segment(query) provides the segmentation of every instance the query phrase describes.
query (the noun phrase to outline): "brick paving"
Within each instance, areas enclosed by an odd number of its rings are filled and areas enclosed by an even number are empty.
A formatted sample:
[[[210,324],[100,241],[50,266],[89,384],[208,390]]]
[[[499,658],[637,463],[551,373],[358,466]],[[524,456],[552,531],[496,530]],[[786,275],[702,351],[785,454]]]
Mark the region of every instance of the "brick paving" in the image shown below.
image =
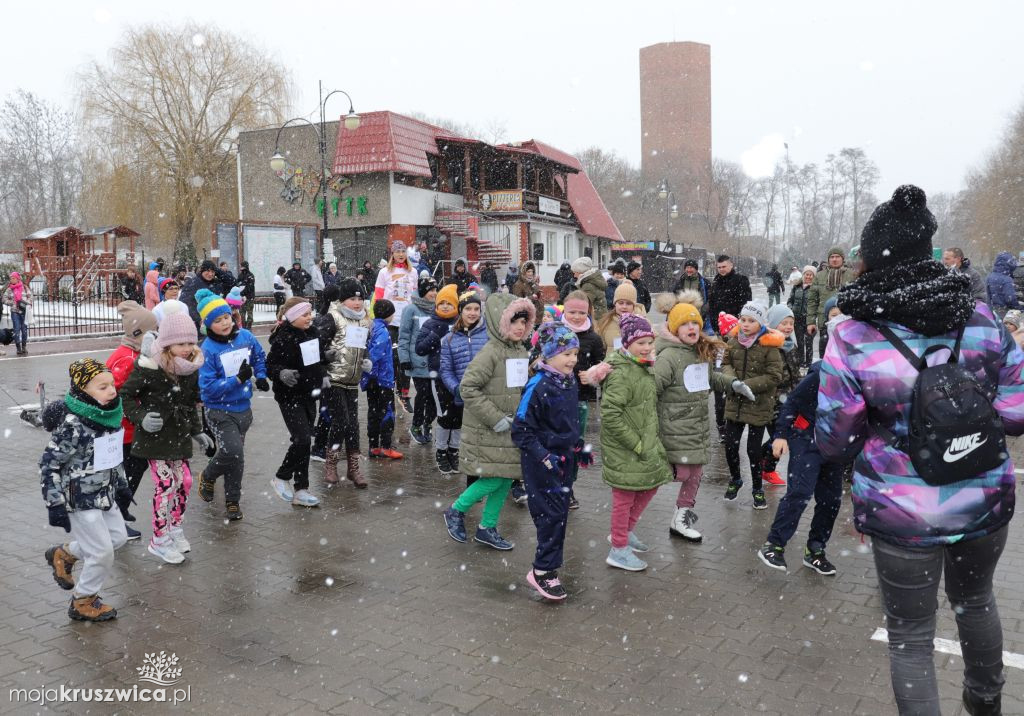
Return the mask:
[[[769,488],[769,511],[754,512],[746,490],[735,504],[721,500],[727,478],[721,453],[712,462],[697,502],[705,543],[694,546],[670,540],[667,528],[676,495],[672,486],[663,487],[637,529],[652,546],[647,573],[625,573],[606,567],[609,496],[598,469],[585,470],[576,489],[583,508],[571,515],[563,574],[571,599],[560,605],[542,603],[524,581],[535,545],[528,511],[507,504],[499,528],[517,547],[507,554],[449,540],[440,515],[465,482],[437,475],[430,463],[431,449],[401,442],[408,459],[392,465],[369,465],[370,489],[324,488],[314,462],[312,488],[323,500],[320,510],[293,509],[271,494],[268,482],[288,440],[272,398],[255,400],[256,423],[249,436],[242,523],[225,523],[220,487],[211,506],[192,496],[185,524],[194,549],[182,566],[165,565],[145,551],[145,537],[120,550],[103,596],[120,610],[117,621],[100,625],[73,623],[65,616],[69,597],[53,583],[42,552],[64,534],[46,526],[36,468],[47,435],[20,422],[15,411],[0,410],[1,484],[6,504],[0,524],[0,713],[38,713],[41,707],[11,702],[9,689],[49,687],[132,687],[147,652],[176,653],[192,700],[178,708],[200,713],[471,714],[549,713],[894,714],[885,645],[869,638],[883,622],[869,548],[853,530],[847,497],[829,551],[840,572],[830,579],[800,567],[795,553],[789,574],[769,571],[756,557],[784,488]],[[996,578],[1007,651],[1024,652],[1024,558],[1016,522]],[[67,356],[0,360],[0,384],[20,402],[34,403],[34,382],[43,377],[51,390],[66,385]],[[945,713],[958,714],[962,662],[956,656],[936,654]],[[1004,712],[1024,714],[1024,672],[1008,668]],[[153,713],[152,704],[89,704],[90,713]],[[955,624],[943,599],[937,636],[956,639]],[[152,489],[144,480],[135,514],[144,515]],[[57,713],[83,713],[83,704],[48,705]],[[1013,445],[1019,464],[1024,465],[1024,445]],[[806,535],[806,518],[793,546]]]

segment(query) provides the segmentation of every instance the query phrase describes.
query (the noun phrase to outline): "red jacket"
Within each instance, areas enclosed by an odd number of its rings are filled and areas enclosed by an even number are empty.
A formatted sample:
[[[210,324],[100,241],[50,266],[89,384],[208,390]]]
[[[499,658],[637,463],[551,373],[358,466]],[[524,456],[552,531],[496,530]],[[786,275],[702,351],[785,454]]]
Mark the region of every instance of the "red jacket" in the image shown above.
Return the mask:
[[[142,354],[127,346],[121,345],[109,356],[105,364],[114,376],[115,388],[119,391],[134,369],[136,359]],[[124,429],[124,437],[123,441],[126,445],[131,443],[134,435],[134,426],[125,416],[121,421]]]

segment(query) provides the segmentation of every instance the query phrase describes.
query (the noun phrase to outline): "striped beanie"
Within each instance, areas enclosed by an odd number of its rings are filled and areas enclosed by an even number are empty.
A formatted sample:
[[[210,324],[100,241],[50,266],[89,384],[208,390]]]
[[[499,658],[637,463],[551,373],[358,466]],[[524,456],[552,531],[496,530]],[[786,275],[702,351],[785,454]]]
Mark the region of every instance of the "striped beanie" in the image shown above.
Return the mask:
[[[231,315],[231,309],[227,302],[220,296],[207,289],[200,289],[195,295],[199,316],[208,330],[221,315]]]

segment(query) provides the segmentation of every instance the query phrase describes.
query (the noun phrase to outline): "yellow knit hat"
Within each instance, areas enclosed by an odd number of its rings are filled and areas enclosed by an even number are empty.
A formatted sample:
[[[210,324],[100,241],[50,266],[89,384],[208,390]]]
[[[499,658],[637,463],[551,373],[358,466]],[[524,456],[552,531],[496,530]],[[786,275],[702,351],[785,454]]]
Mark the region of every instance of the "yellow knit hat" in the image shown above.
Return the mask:
[[[700,325],[703,323],[699,310],[693,305],[686,303],[677,303],[670,312],[667,319],[669,331],[674,335],[683,324],[689,322],[694,322]]]
[[[459,299],[457,286],[454,284],[446,284],[437,294],[435,300],[435,306],[438,307],[443,302],[449,303],[452,307],[450,310],[443,314],[439,312],[437,314],[443,318],[452,318],[458,313]]]
[[[637,292],[635,286],[630,282],[624,281],[615,289],[613,299],[613,304],[620,300],[627,300],[633,303],[637,303]]]

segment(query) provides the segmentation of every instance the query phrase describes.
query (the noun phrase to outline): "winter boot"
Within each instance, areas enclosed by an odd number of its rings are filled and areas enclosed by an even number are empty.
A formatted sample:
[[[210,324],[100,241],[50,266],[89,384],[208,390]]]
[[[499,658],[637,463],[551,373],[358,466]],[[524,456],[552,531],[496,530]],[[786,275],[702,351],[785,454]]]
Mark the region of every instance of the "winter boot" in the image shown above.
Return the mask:
[[[693,527],[697,520],[697,515],[691,508],[677,508],[670,525],[670,535],[681,538],[689,542],[700,543],[702,540],[702,534]]]
[[[199,473],[199,483],[198,492],[201,499],[206,502],[211,502],[214,498],[214,489],[215,485],[214,481],[207,479],[204,471]]]
[[[77,560],[67,549],[64,545],[52,547],[45,552],[45,557],[49,565],[52,567],[54,580],[62,589],[69,590],[73,589],[75,581],[72,575],[73,566]]]
[[[450,474],[453,472],[449,456],[449,452],[446,450],[436,450],[435,457],[435,463],[440,473],[446,475]]]
[[[347,479],[351,481],[356,488],[364,489],[369,485],[361,474],[359,466],[359,455],[357,451],[347,451]]]
[[[339,483],[339,477],[337,471],[338,462],[340,457],[338,450],[328,448],[326,452],[324,474],[324,480],[329,485],[335,485]]]
[[[447,451],[449,464],[451,468],[451,473],[457,473],[460,471],[459,466],[459,449],[450,449]]]
[[[82,597],[72,598],[68,610],[68,615],[72,620],[80,621],[101,622],[116,618],[117,614],[116,610],[112,607],[103,603],[97,594]]]

